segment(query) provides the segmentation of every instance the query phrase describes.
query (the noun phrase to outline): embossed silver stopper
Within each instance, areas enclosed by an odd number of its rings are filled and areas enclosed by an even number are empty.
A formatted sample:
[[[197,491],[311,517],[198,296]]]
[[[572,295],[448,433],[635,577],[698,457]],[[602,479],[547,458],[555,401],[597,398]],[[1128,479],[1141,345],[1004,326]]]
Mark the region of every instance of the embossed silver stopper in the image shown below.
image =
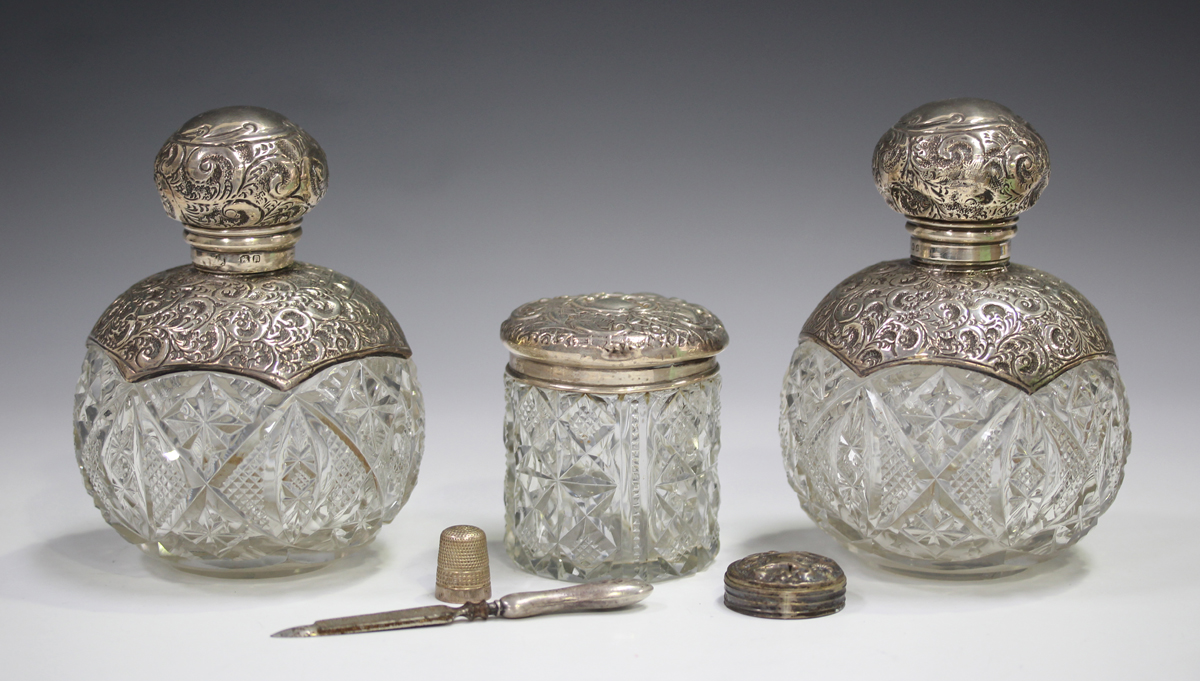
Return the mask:
[[[596,293],[543,299],[518,307],[501,326],[501,336],[511,353],[507,373],[533,385],[579,392],[617,393],[667,389],[702,380],[719,370],[714,357],[729,344],[728,334],[718,318],[702,306],[650,293]]]
[[[185,237],[192,246],[192,261],[197,267],[210,271],[233,273],[265,272],[289,266],[294,261],[294,245],[301,235],[300,218],[323,197],[328,185],[328,168],[325,153],[312,137],[284,116],[265,108],[236,106],[210,110],[189,120],[167,140],[155,159],[155,180],[167,214],[185,224]]]
[[[1047,145],[1033,127],[1004,106],[988,100],[964,98],[930,102],[910,112],[884,134],[875,148],[872,165],[876,185],[890,207],[906,216],[912,236],[912,258],[929,264],[973,266],[1002,264],[1009,259],[1008,243],[1016,231],[1017,216],[1036,202],[1049,181],[1050,169]]]
[[[443,602],[462,603],[483,601],[491,597],[490,568],[485,532],[481,529],[470,525],[457,525],[444,529],[440,536],[435,590],[435,597]]]

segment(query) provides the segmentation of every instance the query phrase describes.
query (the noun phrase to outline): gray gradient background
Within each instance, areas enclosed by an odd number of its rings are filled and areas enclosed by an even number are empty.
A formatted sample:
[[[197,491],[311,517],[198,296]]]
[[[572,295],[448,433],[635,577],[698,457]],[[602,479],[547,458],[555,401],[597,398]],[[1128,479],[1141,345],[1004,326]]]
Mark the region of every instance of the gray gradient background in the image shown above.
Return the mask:
[[[1170,6],[999,4],[604,3],[238,4],[9,7],[0,39],[3,72],[0,285],[0,458],[0,507],[12,532],[0,546],[1,649],[27,651],[16,665],[27,672],[148,673],[186,645],[215,644],[249,673],[281,668],[296,676],[434,669],[454,645],[480,646],[451,660],[516,672],[540,636],[554,665],[581,664],[584,635],[628,674],[787,669],[800,629],[731,615],[717,605],[723,565],[753,550],[807,548],[836,556],[852,578],[848,612],[806,627],[823,652],[805,651],[812,668],[917,675],[940,644],[908,645],[920,627],[949,650],[941,659],[982,677],[1071,668],[1096,678],[1152,671],[1171,677],[1199,672],[1196,570],[1199,472],[1194,434],[1200,366],[1196,360],[1198,260],[1197,16]],[[811,527],[785,483],[775,434],[780,380],[804,318],[833,284],[868,264],[907,255],[907,234],[871,184],[870,155],[877,138],[905,112],[925,101],[956,96],[995,98],[1033,123],[1051,147],[1053,178],[1039,205],[1022,217],[1013,258],[1071,281],[1103,312],[1114,338],[1133,409],[1135,441],[1125,489],[1096,531],[1066,557],[1025,577],[989,585],[943,585],[893,578],[868,570]],[[320,140],[331,163],[331,191],[307,218],[297,257],[343,271],[372,289],[398,317],[415,351],[428,412],[427,458],[412,502],[366,556],[312,576],[254,584],[205,581],[151,566],[105,527],[78,483],[68,418],[85,336],[104,307],[132,282],[188,259],[178,226],[163,215],[151,178],[152,157],[173,129],[201,110],[250,103],[282,111]],[[424,633],[402,660],[388,654],[401,639],[289,645],[261,638],[272,630],[311,619],[428,601],[437,529],[470,521],[501,537],[501,322],[515,305],[538,297],[595,290],[654,291],[704,304],[724,319],[732,339],[724,367],[723,552],[706,574],[662,586],[643,612],[596,618]],[[493,541],[496,591],[551,586],[511,570]],[[53,656],[55,640],[74,639],[79,657]],[[183,679],[210,670],[195,662],[171,667]],[[1124,575],[1145,570],[1152,576],[1131,588]]]

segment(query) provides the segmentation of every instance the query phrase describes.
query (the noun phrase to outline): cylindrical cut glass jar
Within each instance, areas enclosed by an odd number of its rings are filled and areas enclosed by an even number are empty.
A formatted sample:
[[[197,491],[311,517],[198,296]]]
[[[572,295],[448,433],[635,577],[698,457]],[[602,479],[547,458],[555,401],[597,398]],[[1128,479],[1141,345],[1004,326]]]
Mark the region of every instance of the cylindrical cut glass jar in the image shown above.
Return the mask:
[[[75,447],[84,485],[108,523],[146,553],[187,571],[234,577],[292,574],[318,568],[372,541],[382,525],[394,519],[415,485],[423,448],[423,404],[409,347],[398,323],[376,296],[353,280],[330,269],[293,260],[302,217],[323,195],[327,186],[326,155],[312,137],[278,113],[254,107],[226,107],[193,117],[167,141],[155,161],[155,177],[167,214],[183,222],[193,262],[146,278],[116,298],[92,328],[74,402]]]
[[[511,354],[505,375],[506,405],[504,440],[507,452],[505,549],[517,565],[532,573],[563,580],[584,581],[621,577],[655,580],[692,574],[711,564],[719,548],[717,458],[720,446],[720,378],[715,357],[729,341],[722,322],[701,306],[648,293],[626,295],[601,293],[539,300],[517,308],[502,326],[501,335]]]
[[[1075,289],[1053,275],[1009,261],[1009,242],[1016,233],[1017,215],[1037,201],[1049,179],[1049,156],[1043,139],[1023,120],[1003,106],[986,100],[958,99],[930,103],[905,115],[876,145],[873,166],[876,184],[890,206],[907,216],[911,258],[880,263],[850,276],[829,293],[805,323],[783,385],[780,431],[787,474],[804,508],[817,524],[866,561],[901,573],[944,578],[983,578],[1011,574],[1050,557],[1084,537],[1116,497],[1130,445],[1129,410],[1108,331],[1098,311]]]

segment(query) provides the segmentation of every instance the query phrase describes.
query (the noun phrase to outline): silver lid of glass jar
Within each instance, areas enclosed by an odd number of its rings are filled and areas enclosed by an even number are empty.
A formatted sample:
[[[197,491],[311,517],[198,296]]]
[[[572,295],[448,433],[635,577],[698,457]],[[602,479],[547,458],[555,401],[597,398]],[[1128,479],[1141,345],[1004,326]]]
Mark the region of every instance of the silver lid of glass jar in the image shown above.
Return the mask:
[[[728,345],[728,335],[721,321],[704,307],[676,298],[668,298],[652,293],[595,293],[542,299],[518,307],[501,326],[501,336],[511,354],[506,371],[515,378],[534,385],[561,390],[612,394],[668,389],[703,380],[719,371],[715,356]]]

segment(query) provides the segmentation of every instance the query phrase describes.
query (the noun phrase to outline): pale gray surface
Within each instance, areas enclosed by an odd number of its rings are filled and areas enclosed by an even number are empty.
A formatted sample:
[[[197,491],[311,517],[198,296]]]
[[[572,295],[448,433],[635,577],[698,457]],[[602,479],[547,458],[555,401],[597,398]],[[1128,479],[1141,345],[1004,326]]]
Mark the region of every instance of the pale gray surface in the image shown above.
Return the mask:
[[[6,18],[0,50],[9,95],[0,111],[7,162],[0,165],[5,246],[0,255],[1,508],[8,528],[0,555],[0,635],[12,677],[209,678],[220,672],[315,678],[429,674],[450,669],[511,675],[662,677],[682,670],[715,677],[800,668],[865,677],[1189,678],[1200,672],[1198,546],[1200,464],[1193,435],[1200,368],[1194,357],[1200,243],[1194,117],[1200,107],[1192,10],[1094,5],[1055,12],[1042,4],[815,7],[757,4],[454,4],[374,9],[292,4],[270,9],[210,3],[180,7],[15,9]],[[1132,406],[1133,447],[1125,488],[1096,530],[1062,560],[1023,577],[982,585],[928,583],[869,571],[813,527],[785,482],[775,433],[780,382],[804,318],[829,288],[863,266],[908,253],[902,218],[888,210],[872,185],[869,156],[877,138],[903,113],[926,101],[956,96],[985,96],[1013,108],[1045,137],[1053,158],[1053,181],[1013,242],[1015,261],[1046,269],[1082,290],[1109,321]],[[331,191],[308,217],[297,257],[347,272],[390,305],[414,349],[428,411],[427,455],[413,499],[369,554],[323,573],[259,583],[211,581],[151,565],[106,526],[83,492],[72,451],[69,410],[86,334],[104,307],[136,279],[188,260],[178,225],[163,215],[151,178],[153,155],[173,129],[200,111],[235,102],[276,108],[313,134],[330,155]],[[431,603],[438,533],[445,526],[468,521],[490,533],[495,593],[554,586],[513,571],[502,553],[502,371],[506,357],[497,328],[514,306],[537,297],[608,289],[680,296],[710,308],[728,326],[733,344],[720,358],[724,380],[723,548],[713,569],[660,587],[640,610],[310,641],[272,641],[268,633],[319,618]],[[836,617],[806,622],[761,622],[719,606],[722,565],[769,548],[813,550],[841,560],[849,579],[848,608]]]

